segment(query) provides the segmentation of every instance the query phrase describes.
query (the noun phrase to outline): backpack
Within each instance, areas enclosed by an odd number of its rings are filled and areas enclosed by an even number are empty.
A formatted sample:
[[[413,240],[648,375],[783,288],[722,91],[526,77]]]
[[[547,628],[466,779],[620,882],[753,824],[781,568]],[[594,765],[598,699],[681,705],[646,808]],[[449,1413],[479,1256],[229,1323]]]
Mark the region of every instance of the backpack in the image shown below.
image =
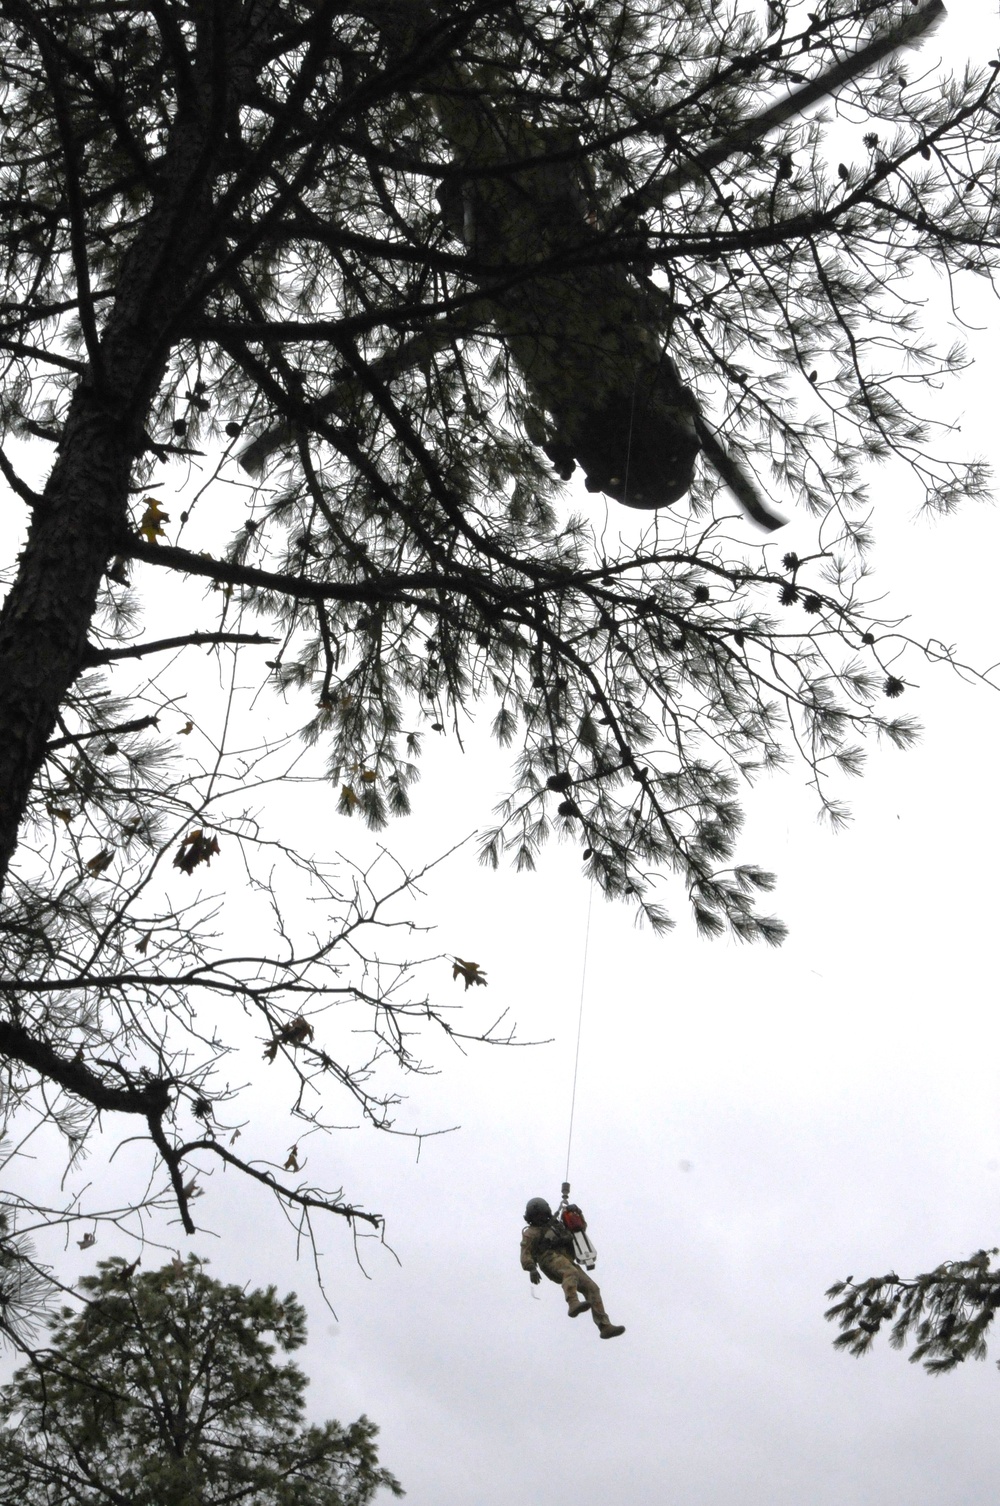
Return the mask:
[[[572,1240],[573,1256],[577,1264],[586,1270],[591,1270],[596,1263],[597,1251],[586,1234],[587,1222],[579,1206],[574,1204],[567,1204],[561,1209],[559,1217],[564,1228]]]

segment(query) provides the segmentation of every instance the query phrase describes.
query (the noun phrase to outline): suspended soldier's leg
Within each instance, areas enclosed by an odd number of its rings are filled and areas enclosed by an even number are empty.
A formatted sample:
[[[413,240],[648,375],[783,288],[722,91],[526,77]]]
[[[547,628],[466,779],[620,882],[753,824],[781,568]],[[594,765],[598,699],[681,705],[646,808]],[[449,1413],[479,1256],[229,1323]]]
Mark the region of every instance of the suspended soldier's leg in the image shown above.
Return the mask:
[[[581,1296],[588,1302],[595,1322],[599,1325],[608,1321],[599,1286],[588,1273],[578,1268],[577,1282]]]
[[[582,1269],[574,1264],[574,1271],[576,1283],[574,1300],[568,1305],[568,1315],[574,1318],[590,1310],[592,1304],[585,1288],[589,1286],[595,1290],[594,1284]]]
[[[565,1255],[555,1253],[547,1257],[547,1264],[553,1275],[561,1284],[570,1316],[576,1316],[582,1311],[587,1310],[587,1304],[581,1304],[579,1294],[579,1283],[584,1274],[576,1264]]]
[[[591,1308],[594,1321],[602,1338],[611,1338],[622,1335],[625,1331],[623,1326],[612,1324],[604,1306],[600,1290],[596,1282],[583,1270],[579,1270],[577,1279],[579,1291]]]

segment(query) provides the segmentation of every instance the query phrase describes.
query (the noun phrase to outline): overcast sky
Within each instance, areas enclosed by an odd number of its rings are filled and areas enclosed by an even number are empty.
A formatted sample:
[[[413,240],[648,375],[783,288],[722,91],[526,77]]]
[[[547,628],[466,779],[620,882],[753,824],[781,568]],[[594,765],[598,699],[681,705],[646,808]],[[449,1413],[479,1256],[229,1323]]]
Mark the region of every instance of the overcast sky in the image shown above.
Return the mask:
[[[823,1290],[843,1276],[922,1271],[1000,1240],[1000,1036],[995,985],[998,695],[913,659],[906,669],[919,683],[900,705],[927,726],[916,752],[873,751],[866,779],[852,786],[854,825],[836,837],[821,827],[797,769],[753,791],[742,855],[780,874],[773,907],[792,928],[780,952],[698,941],[678,901],[678,931],[663,941],[634,929],[630,912],[593,903],[571,1180],[600,1253],[596,1274],[623,1339],[601,1343],[588,1317],[569,1323],[556,1286],[531,1287],[517,1260],[522,1208],[528,1195],[557,1196],[563,1174],[588,895],[574,853],[552,847],[536,875],[485,874],[470,849],[429,882],[427,912],[439,925],[432,947],[479,960],[491,983],[467,998],[476,1021],[509,1009],[524,1038],[553,1040],[534,1049],[453,1051],[428,1043],[441,1075],[413,1082],[400,1126],[462,1128],[422,1146],[358,1130],[308,1145],[314,1180],[343,1182],[347,1196],[385,1213],[396,1258],[372,1243],[361,1270],[341,1227],[322,1230],[323,1269],[336,1321],[320,1302],[310,1270],[267,1205],[218,1175],[199,1209],[215,1230],[181,1246],[207,1255],[218,1278],[297,1289],[311,1309],[311,1411],[348,1420],[363,1410],[380,1424],[382,1461],[402,1479],[412,1506],[614,1506],[635,1501],[677,1506],[980,1506],[1000,1498],[1000,1378],[991,1360],[934,1380],[885,1345],[863,1362],[834,1353]],[[941,523],[914,520],[914,501],[887,485],[877,504],[878,578],[919,635],[935,633],[982,666],[1000,659],[995,577],[1000,518],[987,507]],[[442,745],[425,769],[415,816],[387,838],[404,859],[440,850],[486,819],[502,774],[495,757]],[[983,337],[981,365],[941,401],[963,424],[972,452],[994,451],[996,364]],[[957,3],[938,47],[996,33],[991,6]],[[361,834],[332,810],[315,823],[334,848],[353,850]],[[435,1002],[461,1000],[444,963],[431,980]],[[781,550],[807,545],[808,527],[794,521],[780,536]],[[71,1278],[89,1267],[75,1249],[61,1268]],[[117,1251],[103,1235],[95,1256]]]

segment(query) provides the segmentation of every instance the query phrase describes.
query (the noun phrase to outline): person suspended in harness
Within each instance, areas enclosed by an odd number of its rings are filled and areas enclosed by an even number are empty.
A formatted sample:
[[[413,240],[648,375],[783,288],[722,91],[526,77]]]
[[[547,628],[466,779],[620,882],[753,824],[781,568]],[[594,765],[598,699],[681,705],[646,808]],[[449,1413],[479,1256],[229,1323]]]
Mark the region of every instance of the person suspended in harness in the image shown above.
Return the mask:
[[[602,1339],[609,1339],[625,1333],[624,1327],[612,1324],[606,1312],[598,1285],[577,1261],[574,1233],[561,1216],[554,1215],[548,1202],[539,1196],[528,1200],[524,1215],[526,1225],[522,1234],[520,1256],[522,1268],[529,1273],[532,1284],[540,1283],[542,1274],[562,1287],[570,1318],[590,1311]],[[580,1234],[585,1231],[585,1224],[575,1207],[564,1211],[581,1224]]]

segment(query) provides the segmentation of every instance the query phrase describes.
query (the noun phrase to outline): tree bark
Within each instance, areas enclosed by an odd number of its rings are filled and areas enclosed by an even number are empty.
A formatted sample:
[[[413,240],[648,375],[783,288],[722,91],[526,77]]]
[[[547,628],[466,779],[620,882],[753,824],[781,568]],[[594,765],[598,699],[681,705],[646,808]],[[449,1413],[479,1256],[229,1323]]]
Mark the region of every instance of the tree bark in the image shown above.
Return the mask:
[[[99,338],[101,371],[88,370],[71,399],[55,463],[35,512],[17,574],[0,613],[0,890],[6,878],[33,781],[41,767],[64,695],[87,664],[87,636],[103,573],[129,527],[128,492],[133,466],[145,447],[145,422],[193,290],[211,265],[220,239],[212,190],[226,145],[224,121],[233,117],[242,90],[253,81],[257,50],[263,41],[260,12],[269,10],[266,3],[256,7],[241,36],[221,35],[209,17],[196,43],[193,88],[184,93],[164,156],[155,166],[156,184],[147,218],[122,260],[113,303]]]

